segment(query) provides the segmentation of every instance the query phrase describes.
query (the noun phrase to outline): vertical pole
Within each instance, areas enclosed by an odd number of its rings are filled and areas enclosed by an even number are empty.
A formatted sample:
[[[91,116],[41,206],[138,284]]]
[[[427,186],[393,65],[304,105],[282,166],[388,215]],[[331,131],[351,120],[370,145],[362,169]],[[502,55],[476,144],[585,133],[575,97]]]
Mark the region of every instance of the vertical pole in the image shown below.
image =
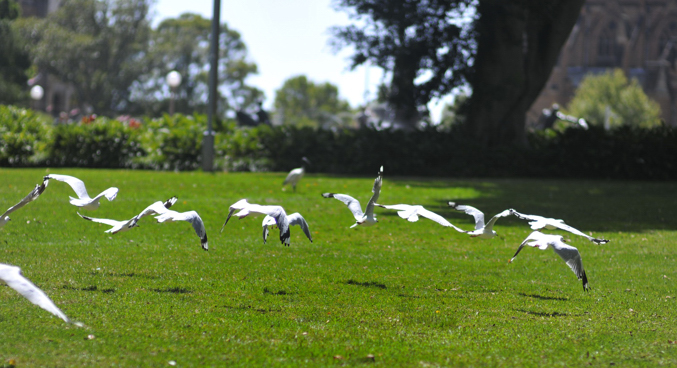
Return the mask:
[[[212,128],[212,123],[215,118],[217,110],[218,91],[218,67],[219,45],[220,23],[220,0],[213,0],[213,10],[210,55],[209,95],[207,130],[204,132],[202,152],[202,165],[203,171],[209,172],[213,171],[214,151],[214,138],[215,134]]]

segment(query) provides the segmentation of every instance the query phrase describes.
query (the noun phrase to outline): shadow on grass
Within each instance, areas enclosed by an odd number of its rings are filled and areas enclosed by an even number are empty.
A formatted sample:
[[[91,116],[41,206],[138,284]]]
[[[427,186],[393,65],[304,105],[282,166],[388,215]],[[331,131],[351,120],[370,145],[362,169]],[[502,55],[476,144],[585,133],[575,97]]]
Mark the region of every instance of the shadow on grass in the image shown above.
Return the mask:
[[[366,287],[374,287],[382,289],[387,289],[386,285],[381,283],[373,282],[361,282],[350,279],[349,280],[345,282],[345,284],[352,285],[354,285]]]
[[[581,316],[583,315],[577,314],[579,315],[564,313],[554,312],[550,313],[542,312],[531,311],[523,309],[513,309],[516,311],[524,313],[531,315],[542,317],[572,317],[576,316],[576,317]]]
[[[232,306],[224,305],[223,307],[230,310],[250,310],[261,313],[280,312],[283,310],[280,308],[275,309],[271,308],[257,308],[250,305],[246,305]]]
[[[531,294],[519,293],[517,294],[526,297],[528,297],[543,300],[551,300],[568,301],[569,299],[570,298],[560,297],[555,297],[543,296],[535,294]]]
[[[263,294],[280,295],[287,295],[291,294],[285,291],[286,290],[282,290],[275,292],[271,291],[266,287],[264,287],[263,292]]]
[[[67,290],[82,291],[99,291],[103,293],[111,293],[115,292],[115,289],[110,288],[104,289],[98,289],[98,287],[94,285],[86,287],[81,288],[73,287],[66,285],[65,284],[62,288]]]
[[[142,274],[133,272],[121,273],[106,271],[107,272],[97,271],[90,271],[89,274],[95,276],[99,276],[99,275],[103,276],[112,277],[123,277],[151,279],[156,279],[159,277],[145,274]]]
[[[192,291],[186,288],[178,287],[171,287],[173,288],[155,289],[151,289],[152,291],[160,293],[170,293],[183,294],[187,294],[192,293]]]

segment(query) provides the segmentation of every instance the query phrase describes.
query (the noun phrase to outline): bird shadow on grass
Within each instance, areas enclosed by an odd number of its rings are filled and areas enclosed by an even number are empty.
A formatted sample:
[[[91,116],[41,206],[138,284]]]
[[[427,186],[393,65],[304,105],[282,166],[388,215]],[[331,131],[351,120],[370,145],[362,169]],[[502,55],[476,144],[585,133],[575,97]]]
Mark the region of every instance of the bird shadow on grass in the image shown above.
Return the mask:
[[[280,295],[288,295],[292,294],[284,290],[280,290],[276,292],[271,291],[269,288],[265,287],[264,286],[263,293],[263,294]]]
[[[189,294],[193,292],[189,289],[180,287],[170,287],[172,288],[168,288],[160,289],[161,288],[151,289],[151,290],[158,293],[168,293],[185,294]]]
[[[555,312],[549,313],[545,312],[541,312],[531,311],[523,309],[513,309],[513,310],[531,315],[542,317],[573,317],[580,316],[582,315],[578,315],[563,313]]]
[[[373,287],[383,289],[387,289],[387,287],[385,284],[374,282],[361,282],[350,279],[344,282],[344,283],[348,285],[355,285],[365,287]]]
[[[105,273],[100,271],[90,271],[89,274],[95,276],[100,276],[98,275],[109,277],[132,277],[148,279],[156,279],[159,277],[150,275],[138,273],[133,272],[121,273],[106,271]]]
[[[280,312],[283,310],[280,308],[275,309],[271,308],[260,308],[254,307],[250,305],[246,305],[232,306],[224,305],[223,307],[230,310],[250,310],[261,313]]]
[[[80,288],[65,285],[61,288],[68,290],[81,291],[98,291],[104,293],[111,293],[115,292],[115,289],[110,288],[104,289],[98,289],[98,287],[94,285],[86,287]]]
[[[526,297],[538,299],[543,300],[552,300],[567,301],[570,299],[563,297],[557,297],[543,296],[535,294],[531,294],[519,293],[517,294]]]

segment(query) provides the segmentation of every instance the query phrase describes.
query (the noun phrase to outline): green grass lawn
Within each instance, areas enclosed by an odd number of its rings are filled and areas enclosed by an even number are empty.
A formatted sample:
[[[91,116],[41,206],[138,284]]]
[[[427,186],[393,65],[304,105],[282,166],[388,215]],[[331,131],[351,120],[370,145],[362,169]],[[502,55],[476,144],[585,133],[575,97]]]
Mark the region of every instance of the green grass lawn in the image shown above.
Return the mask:
[[[68,185],[53,180],[40,198],[11,215],[12,220],[0,230],[0,262],[21,266],[24,275],[45,291],[70,318],[85,324],[83,328],[70,325],[27,301],[8,287],[0,287],[0,366],[33,367],[156,367],[293,366],[504,366],[675,366],[677,360],[676,266],[677,187],[672,183],[547,180],[473,180],[388,177],[386,168],[380,204],[422,204],[461,227],[472,229],[472,218],[447,207],[449,199],[480,208],[489,216],[511,207],[521,212],[565,219],[568,224],[612,241],[598,246],[583,238],[558,231],[580,250],[592,290],[586,293],[573,273],[552,250],[524,249],[512,264],[506,263],[531,230],[526,222],[512,217],[499,220],[495,229],[500,236],[489,240],[472,238],[424,219],[412,224],[397,217],[396,212],[377,208],[378,225],[348,229],[355,222],[347,207],[337,200],[321,198],[321,192],[348,193],[367,204],[374,178],[339,177],[309,174],[300,182],[297,193],[280,190],[285,173],[245,174],[218,174],[66,169],[0,169],[0,211],[17,203],[48,173],[71,174],[86,182],[91,196],[113,185],[121,190],[113,203],[103,200],[97,211],[80,211],[89,216],[123,220],[131,217],[153,202],[177,195],[176,211],[196,210],[206,224],[210,250],[205,252],[189,223],[156,224],[152,217],[141,219],[139,228],[115,235],[104,234],[108,227],[81,219],[67,197],[73,193]],[[262,244],[261,216],[233,220],[219,233],[230,205],[243,197],[254,203],[283,205],[288,213],[300,212],[309,223],[315,242],[309,243],[298,226],[292,228],[291,247],[282,246],[274,229],[267,245]]]

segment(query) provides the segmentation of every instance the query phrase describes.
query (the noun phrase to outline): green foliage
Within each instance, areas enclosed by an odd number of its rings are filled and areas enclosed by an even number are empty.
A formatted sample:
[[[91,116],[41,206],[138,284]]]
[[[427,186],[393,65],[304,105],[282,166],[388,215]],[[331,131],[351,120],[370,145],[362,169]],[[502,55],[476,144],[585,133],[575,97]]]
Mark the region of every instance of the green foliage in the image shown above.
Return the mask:
[[[200,167],[203,133],[206,129],[206,123],[207,119],[205,115],[185,116],[181,114],[170,116],[166,114],[162,118],[149,119],[145,121],[142,143],[149,155],[141,160],[145,167],[161,170],[194,170]]]
[[[25,87],[28,78],[26,71],[30,68],[31,64],[29,57],[23,47],[22,41],[18,36],[18,32],[13,28],[14,20],[20,15],[20,8],[18,3],[14,0],[0,0],[0,104],[7,104],[16,103],[27,98]]]
[[[141,219],[139,228],[113,235],[104,233],[108,226],[83,220],[67,199],[74,191],[66,184],[52,181],[40,197],[12,215],[12,220],[0,230],[2,262],[16,265],[71,318],[86,325],[82,328],[67,324],[34,305],[8,287],[0,288],[3,306],[0,330],[13,333],[0,334],[0,364],[12,362],[18,367],[168,367],[175,363],[177,367],[324,367],[329,366],[430,367],[648,367],[677,365],[677,311],[674,291],[677,217],[674,183],[619,182],[580,180],[494,180],[420,179],[392,176],[387,167],[379,203],[418,203],[440,214],[461,228],[472,229],[472,217],[448,208],[447,199],[473,205],[491,215],[506,208],[560,218],[585,232],[612,240],[608,245],[597,246],[580,237],[561,232],[580,250],[591,288],[586,294],[568,267],[550,250],[524,249],[512,264],[506,263],[531,230],[526,222],[510,217],[499,220],[494,228],[500,236],[489,240],[472,238],[424,219],[412,224],[398,217],[395,211],[376,208],[379,224],[368,228],[347,229],[355,221],[342,202],[320,197],[320,192],[347,192],[366,204],[376,171],[363,178],[306,174],[295,194],[279,190],[285,173],[242,174],[63,169],[0,169],[0,208],[8,208],[26,195],[48,172],[73,175],[84,181],[92,194],[114,185],[120,188],[119,197],[87,215],[121,220],[131,218],[152,202],[178,195],[175,211],[198,211],[206,226],[211,250],[203,251],[191,226],[185,222],[157,224],[153,218]],[[254,203],[283,205],[289,212],[300,212],[307,219],[315,242],[310,243],[297,226],[291,228],[291,247],[283,247],[273,236],[265,246],[261,239],[261,217],[232,219],[220,234],[228,206],[243,197]]]
[[[51,121],[42,117],[33,111],[13,106],[8,106],[0,105],[0,166],[31,166],[42,164],[44,159],[48,156],[45,152],[46,148],[50,143],[52,139],[52,130]]]
[[[134,100],[139,111],[154,116],[160,115],[168,108],[169,92],[165,79],[169,71],[176,70],[182,75],[182,81],[176,91],[175,111],[186,114],[197,113],[203,114],[207,113],[211,21],[197,14],[185,13],[176,18],[165,19],[152,32],[149,53],[144,60],[150,65],[149,72],[143,75],[135,87]],[[244,83],[249,76],[258,72],[256,64],[248,61],[247,49],[240,34],[224,23],[220,25],[218,70],[219,86],[219,115],[224,115],[227,110],[252,108],[262,94],[261,90]],[[158,103],[158,95],[163,97]]]
[[[578,117],[582,117],[591,125],[604,126],[606,120],[611,128],[623,125],[628,125],[646,127],[652,127],[660,124],[660,106],[646,95],[636,80],[629,81],[621,69],[616,69],[612,72],[607,72],[600,75],[588,75],[581,83],[577,90],[573,99],[566,108],[566,113]]]
[[[145,59],[150,33],[150,23],[149,10],[151,0],[70,0],[64,2],[55,12],[51,13],[44,19],[24,19],[21,23],[22,34],[29,42],[31,54],[40,71],[47,73],[70,85],[75,89],[76,97],[80,105],[92,107],[96,113],[104,115],[125,111],[130,102],[130,87],[146,70],[148,66]]]
[[[276,119],[281,120],[283,124],[304,127],[324,128],[343,127],[351,123],[352,117],[351,110],[348,102],[339,98],[338,88],[330,83],[317,84],[309,80],[305,75],[300,76],[292,77],[285,81],[282,87],[276,91],[275,101]]]
[[[133,160],[146,154],[140,143],[140,133],[138,129],[116,120],[99,117],[92,122],[56,125],[53,129],[53,140],[49,148],[49,154],[46,164],[50,166],[109,168],[118,168],[133,167]]]

